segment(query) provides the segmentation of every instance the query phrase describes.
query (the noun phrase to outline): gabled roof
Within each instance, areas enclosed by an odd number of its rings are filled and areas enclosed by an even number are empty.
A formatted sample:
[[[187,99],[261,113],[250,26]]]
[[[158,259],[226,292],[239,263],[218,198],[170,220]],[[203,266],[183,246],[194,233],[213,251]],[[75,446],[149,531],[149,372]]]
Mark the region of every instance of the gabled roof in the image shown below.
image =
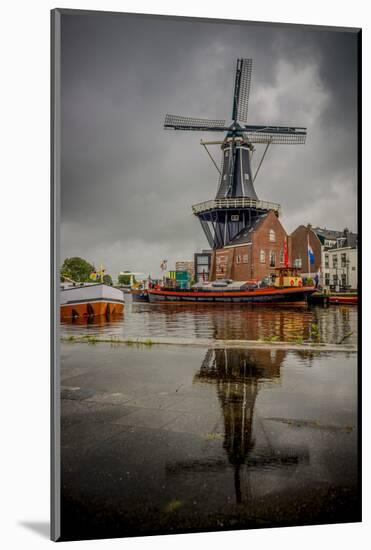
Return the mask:
[[[339,239],[345,239],[341,242],[341,246],[356,247],[357,245],[357,234],[353,233],[346,229],[342,231],[338,231],[325,228],[316,227],[311,229],[314,231],[323,244],[325,240],[331,240],[336,241]]]
[[[262,214],[253,222],[251,226],[243,228],[234,238],[227,243],[226,247],[230,246],[241,245],[250,243],[252,238],[252,234],[256,231],[263,221],[267,216],[267,214]]]

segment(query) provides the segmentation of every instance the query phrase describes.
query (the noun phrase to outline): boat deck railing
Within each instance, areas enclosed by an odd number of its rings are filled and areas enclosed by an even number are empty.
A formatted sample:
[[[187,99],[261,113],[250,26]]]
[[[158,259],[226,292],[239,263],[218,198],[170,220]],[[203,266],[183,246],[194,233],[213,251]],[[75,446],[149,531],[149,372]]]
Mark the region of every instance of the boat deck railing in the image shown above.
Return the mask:
[[[239,209],[252,208],[260,210],[272,210],[280,214],[281,212],[281,207],[279,204],[266,201],[258,200],[246,197],[236,197],[234,198],[224,198],[205,201],[192,206],[193,213],[196,215],[202,213],[216,209],[230,209],[234,210]]]

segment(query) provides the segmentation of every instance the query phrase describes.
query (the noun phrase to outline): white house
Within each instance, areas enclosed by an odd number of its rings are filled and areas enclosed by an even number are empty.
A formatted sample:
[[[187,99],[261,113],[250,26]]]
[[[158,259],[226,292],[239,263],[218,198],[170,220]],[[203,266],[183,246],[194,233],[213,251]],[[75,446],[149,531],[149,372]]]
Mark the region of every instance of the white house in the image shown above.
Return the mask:
[[[331,248],[323,251],[323,264],[322,279],[324,287],[335,287],[335,290],[350,289],[357,289],[357,247],[347,247]]]

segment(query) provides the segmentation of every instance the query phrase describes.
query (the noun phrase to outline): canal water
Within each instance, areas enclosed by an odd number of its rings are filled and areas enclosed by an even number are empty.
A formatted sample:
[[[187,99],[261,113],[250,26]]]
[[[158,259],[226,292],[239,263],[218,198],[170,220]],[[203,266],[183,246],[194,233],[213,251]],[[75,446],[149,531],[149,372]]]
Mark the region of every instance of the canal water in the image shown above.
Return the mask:
[[[125,306],[123,316],[111,318],[109,323],[103,318],[90,322],[84,321],[62,324],[61,331],[63,337],[73,334],[93,334],[126,338],[180,337],[185,338],[254,340],[263,339],[274,339],[280,341],[298,341],[313,338],[319,341],[332,344],[336,343],[357,344],[357,307],[348,305],[344,306],[315,307],[271,306],[261,304],[255,305],[187,305],[139,304],[133,303],[129,294],[125,294]]]
[[[357,354],[353,352],[288,351],[280,349],[257,350],[169,346],[135,347],[101,343],[93,345],[70,342],[61,342],[61,414],[62,512],[62,536],[63,540],[185,532],[360,521],[357,466]],[[226,316],[220,313],[216,330],[230,330]],[[332,339],[338,338],[346,329],[336,332],[334,319],[329,334]],[[103,330],[123,330],[128,319],[126,310],[125,319],[116,327]],[[203,312],[203,318],[211,324],[215,318]],[[163,327],[171,313],[163,313]],[[304,312],[302,319],[314,313]],[[272,327],[277,322],[272,313]],[[186,311],[183,315],[200,315]]]

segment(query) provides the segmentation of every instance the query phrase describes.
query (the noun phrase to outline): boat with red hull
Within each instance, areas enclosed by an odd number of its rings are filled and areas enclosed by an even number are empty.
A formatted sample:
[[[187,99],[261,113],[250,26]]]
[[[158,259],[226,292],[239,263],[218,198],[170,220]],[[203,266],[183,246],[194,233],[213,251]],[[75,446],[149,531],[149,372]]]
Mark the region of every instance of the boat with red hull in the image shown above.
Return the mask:
[[[331,304],[335,304],[344,305],[342,304],[357,305],[358,303],[358,295],[352,294],[331,294],[329,298],[329,303]]]
[[[307,297],[317,290],[313,287],[294,287],[282,288],[281,287],[269,287],[240,290],[215,289],[205,290],[198,289],[182,290],[173,290],[164,288],[147,290],[150,303],[210,303],[277,303],[306,303]]]

